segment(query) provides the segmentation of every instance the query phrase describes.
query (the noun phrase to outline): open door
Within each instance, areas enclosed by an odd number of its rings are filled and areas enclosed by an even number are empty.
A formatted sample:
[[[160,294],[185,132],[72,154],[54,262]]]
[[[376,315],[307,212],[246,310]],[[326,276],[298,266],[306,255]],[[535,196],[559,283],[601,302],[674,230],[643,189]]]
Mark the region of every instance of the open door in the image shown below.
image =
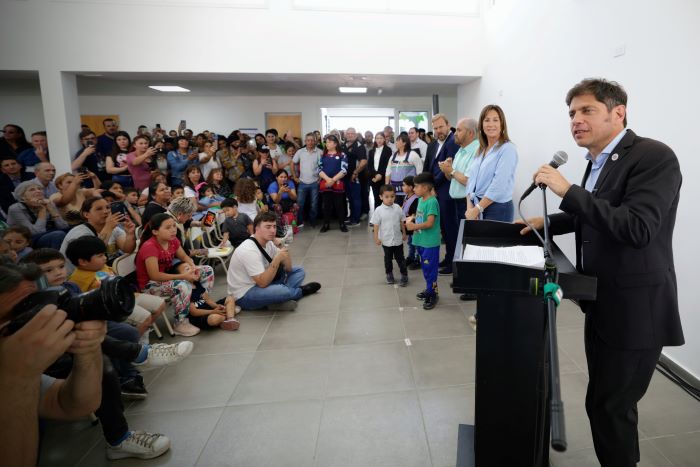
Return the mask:
[[[292,136],[300,138],[303,140],[302,130],[301,113],[266,113],[266,129],[274,128],[279,132],[279,136],[282,137],[286,133],[291,130]]]

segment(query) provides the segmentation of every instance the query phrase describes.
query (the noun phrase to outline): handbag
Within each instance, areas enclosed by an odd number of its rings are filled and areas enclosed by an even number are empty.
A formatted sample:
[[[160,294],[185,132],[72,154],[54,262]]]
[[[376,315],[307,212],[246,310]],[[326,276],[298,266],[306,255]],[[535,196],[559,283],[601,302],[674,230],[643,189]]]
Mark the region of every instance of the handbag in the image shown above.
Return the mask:
[[[252,240],[263,256],[271,265],[272,259],[267,252],[259,243],[255,238],[251,236],[247,240]],[[286,272],[281,264],[277,270],[275,276],[271,282],[277,282],[284,281],[286,277]]]

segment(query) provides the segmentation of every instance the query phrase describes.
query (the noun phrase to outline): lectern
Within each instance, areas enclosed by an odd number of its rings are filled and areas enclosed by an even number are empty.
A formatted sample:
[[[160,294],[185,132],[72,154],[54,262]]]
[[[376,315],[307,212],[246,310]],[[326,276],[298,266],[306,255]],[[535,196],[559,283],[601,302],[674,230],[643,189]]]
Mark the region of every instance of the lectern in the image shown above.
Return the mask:
[[[549,384],[546,310],[543,298],[544,269],[495,262],[469,261],[463,259],[465,245],[504,247],[522,245],[541,245],[535,235],[522,236],[519,232],[524,226],[494,221],[461,221],[453,264],[453,292],[477,295],[477,308],[475,422],[474,426],[460,425],[457,458],[457,467],[513,467],[524,466],[549,467]],[[565,298],[576,300],[594,300],[596,295],[596,279],[578,273],[558,247],[552,242],[552,255],[558,267],[560,285]]]

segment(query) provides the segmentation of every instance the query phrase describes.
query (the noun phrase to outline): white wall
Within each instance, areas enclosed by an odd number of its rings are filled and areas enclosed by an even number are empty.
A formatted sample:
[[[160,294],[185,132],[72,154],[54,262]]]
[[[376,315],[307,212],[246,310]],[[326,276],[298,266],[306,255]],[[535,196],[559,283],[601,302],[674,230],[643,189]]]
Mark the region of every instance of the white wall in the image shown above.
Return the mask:
[[[629,94],[628,126],[638,134],[661,140],[673,148],[679,158],[684,179],[674,238],[674,248],[682,322],[686,338],[686,346],[665,349],[663,353],[700,379],[700,315],[697,311],[700,295],[696,280],[700,249],[697,237],[697,201],[700,197],[700,160],[697,156],[695,125],[700,99],[697,87],[700,82],[700,67],[696,47],[700,42],[697,21],[700,16],[700,3],[692,0],[673,0],[666,2],[639,0],[604,1],[544,0],[537,3],[512,0],[498,0],[495,7],[487,7],[484,13],[484,73],[481,80],[459,87],[458,114],[477,117],[484,104],[493,103],[501,104],[506,114],[511,138],[518,146],[520,158],[515,193],[520,194],[531,181],[531,175],[538,166],[549,161],[556,150],[564,149],[570,156],[569,163],[560,170],[571,180],[579,184],[585,167],[584,151],[574,144],[569,132],[567,110],[564,101],[567,90],[583,78],[600,76],[621,82]],[[540,198],[528,199],[526,213],[532,215],[538,212]],[[626,51],[624,55],[614,58],[614,50],[624,44]],[[567,253],[573,258],[572,242],[570,238],[565,244]],[[550,210],[559,205],[555,197],[551,197]]]
[[[430,110],[432,105],[431,97],[408,97],[384,98],[378,97],[278,96],[240,96],[218,97],[168,96],[80,96],[80,114],[116,114],[120,116],[121,127],[132,134],[141,123],[150,126],[160,123],[165,129],[175,129],[181,119],[186,119],[188,127],[195,132],[206,129],[213,130],[227,135],[232,130],[238,128],[257,128],[262,131],[265,129],[265,112],[300,112],[302,116],[302,129],[303,133],[321,129],[321,107],[371,107],[394,108],[398,110]],[[441,108],[451,116],[456,116],[456,98],[441,98]]]
[[[23,128],[28,138],[32,132],[45,130],[44,116],[41,97],[38,93],[37,95],[24,95],[14,96],[0,95],[0,127],[10,123],[16,124]]]

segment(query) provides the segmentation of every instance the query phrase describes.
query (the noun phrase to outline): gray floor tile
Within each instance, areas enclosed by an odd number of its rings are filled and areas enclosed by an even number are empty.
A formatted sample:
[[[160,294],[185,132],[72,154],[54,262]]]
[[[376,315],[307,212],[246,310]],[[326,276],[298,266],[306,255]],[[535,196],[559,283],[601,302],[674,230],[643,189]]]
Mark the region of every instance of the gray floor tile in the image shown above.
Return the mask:
[[[301,314],[294,312],[276,314],[257,350],[289,349],[294,348],[331,346],[337,318],[337,312],[332,313]]]
[[[475,336],[470,336],[421,340],[413,340],[410,350],[414,372],[415,381],[418,388],[441,387],[474,383],[475,355]]]
[[[416,307],[405,307],[402,312],[407,336],[412,339],[444,337],[451,337],[467,335],[474,335],[474,333],[461,309],[455,305],[449,305],[445,306],[439,306],[432,310],[426,310]]]
[[[369,254],[375,251],[378,246],[371,241],[361,242],[353,242],[352,239],[348,246],[347,253],[348,255],[359,254]]]
[[[404,341],[392,343],[335,347],[332,352],[328,380],[327,397],[365,394],[405,390],[413,388],[413,382],[408,352]]]
[[[224,409],[220,408],[211,408],[176,412],[163,412],[156,415],[150,414],[132,415],[128,417],[130,429],[143,430],[155,433],[162,433],[171,439],[171,449],[162,456],[148,461],[148,466],[166,466],[187,467],[194,466],[196,462]],[[127,459],[121,460],[116,464],[107,460],[103,444],[101,443],[92,449],[79,465],[81,467],[93,467],[115,465],[130,467],[144,466],[144,461],[139,459]]]
[[[322,243],[314,242],[309,248],[306,254],[305,263],[309,257],[324,258],[328,258],[346,254],[347,246],[347,242]]]
[[[353,288],[347,287],[343,288],[340,307],[341,311],[366,311],[381,308],[399,306],[397,293],[395,289],[386,285],[366,286],[359,288]]]
[[[700,432],[696,432],[680,434],[661,438],[656,438],[650,441],[664,456],[676,467],[696,467],[700,466]]]
[[[38,465],[41,467],[66,466],[76,465],[92,447],[97,446],[102,449],[102,454],[104,458],[104,439],[100,425],[93,426],[90,420],[86,419],[73,422],[58,422],[50,421],[46,422],[45,432],[43,433]]]
[[[558,346],[583,372],[587,372],[587,365],[584,346],[583,330],[574,328],[559,328],[557,334]]]
[[[419,392],[419,397],[428,438],[432,460],[434,466],[454,466],[456,461],[458,430],[459,424],[474,424],[475,386],[470,386],[457,387],[423,390]]]
[[[322,398],[324,394],[330,359],[330,350],[322,349],[296,349],[288,350],[257,352],[231,397],[229,405],[245,404],[302,399]]]
[[[319,313],[325,313],[336,312],[339,310],[342,291],[341,287],[335,286],[326,286],[323,279],[316,281],[322,284],[322,288],[317,293],[302,298],[299,302],[294,314]],[[340,275],[342,278],[342,271]]]
[[[384,285],[389,286],[386,282],[386,276],[383,267],[378,267],[370,267],[346,269],[344,273],[344,287],[363,287],[369,285]],[[394,268],[395,278],[398,280],[400,276],[397,267]]]
[[[315,448],[322,405],[321,401],[295,401],[282,403],[230,407],[226,408],[218,424],[197,464],[202,467],[221,466],[237,466],[244,467],[267,466],[304,467],[313,465]]]
[[[322,467],[349,466],[422,467],[431,465],[416,394],[411,391],[405,392],[331,399],[327,400],[323,412],[317,450],[316,466]]]
[[[304,282],[317,282],[321,284],[323,288],[334,287],[342,287],[344,279],[344,272],[342,267],[337,271],[333,271],[322,267],[312,266],[310,267],[304,267],[306,277]]]
[[[193,354],[220,354],[244,351],[255,351],[272,319],[272,314],[268,311],[266,317],[250,317],[244,318],[239,314],[241,325],[239,329],[233,332],[216,329],[202,331],[199,335],[189,338],[194,343]]]
[[[367,312],[363,311],[341,312],[336,329],[334,343],[336,345],[359,344],[365,343],[382,342],[397,340],[403,341],[405,335],[401,315],[397,308],[388,308],[384,309],[378,309]]]
[[[253,353],[237,353],[224,355],[193,355],[173,366],[167,367],[148,389],[151,395],[144,401],[135,402],[127,411],[127,413],[143,412],[176,411],[199,408],[218,407],[225,405],[245,370],[253,357]]]
[[[572,450],[562,453],[550,450],[550,462],[555,467],[598,467],[600,464],[596,456],[593,448],[578,450]],[[641,460],[638,464],[638,467],[675,467],[671,464],[652,445],[649,441],[640,441],[640,456]]]
[[[700,431],[700,404],[676,385],[659,373],[655,372],[647,392],[638,405],[639,409],[639,427],[650,437],[696,431]]]
[[[425,290],[425,283],[421,271],[409,271],[419,274],[409,275],[409,286],[404,288],[398,288],[397,290],[399,301],[401,306],[410,307],[422,307],[422,302],[416,299],[416,294],[421,291]],[[459,295],[453,294],[446,284],[439,283],[438,287],[439,291],[439,302],[438,307],[445,305],[458,305],[462,303],[459,299]]]
[[[303,259],[302,266],[306,268],[307,267],[319,269],[330,269],[336,271],[343,271],[345,267],[346,256],[344,253],[336,254],[316,255],[316,252],[310,250]]]
[[[569,300],[563,300],[557,309],[557,328],[568,327],[575,327],[582,328],[584,325],[584,321],[585,315],[581,311],[579,307]]]
[[[588,380],[586,375],[582,373],[572,373],[570,374],[562,374],[560,379],[561,383],[561,397],[564,404],[565,416],[565,425],[569,449],[573,451],[592,447],[593,445],[589,421],[588,417],[585,410],[585,397]]]
[[[376,251],[364,254],[357,254],[347,255],[346,268],[360,268],[375,267],[383,269],[384,262],[383,257],[383,251],[378,245]]]

